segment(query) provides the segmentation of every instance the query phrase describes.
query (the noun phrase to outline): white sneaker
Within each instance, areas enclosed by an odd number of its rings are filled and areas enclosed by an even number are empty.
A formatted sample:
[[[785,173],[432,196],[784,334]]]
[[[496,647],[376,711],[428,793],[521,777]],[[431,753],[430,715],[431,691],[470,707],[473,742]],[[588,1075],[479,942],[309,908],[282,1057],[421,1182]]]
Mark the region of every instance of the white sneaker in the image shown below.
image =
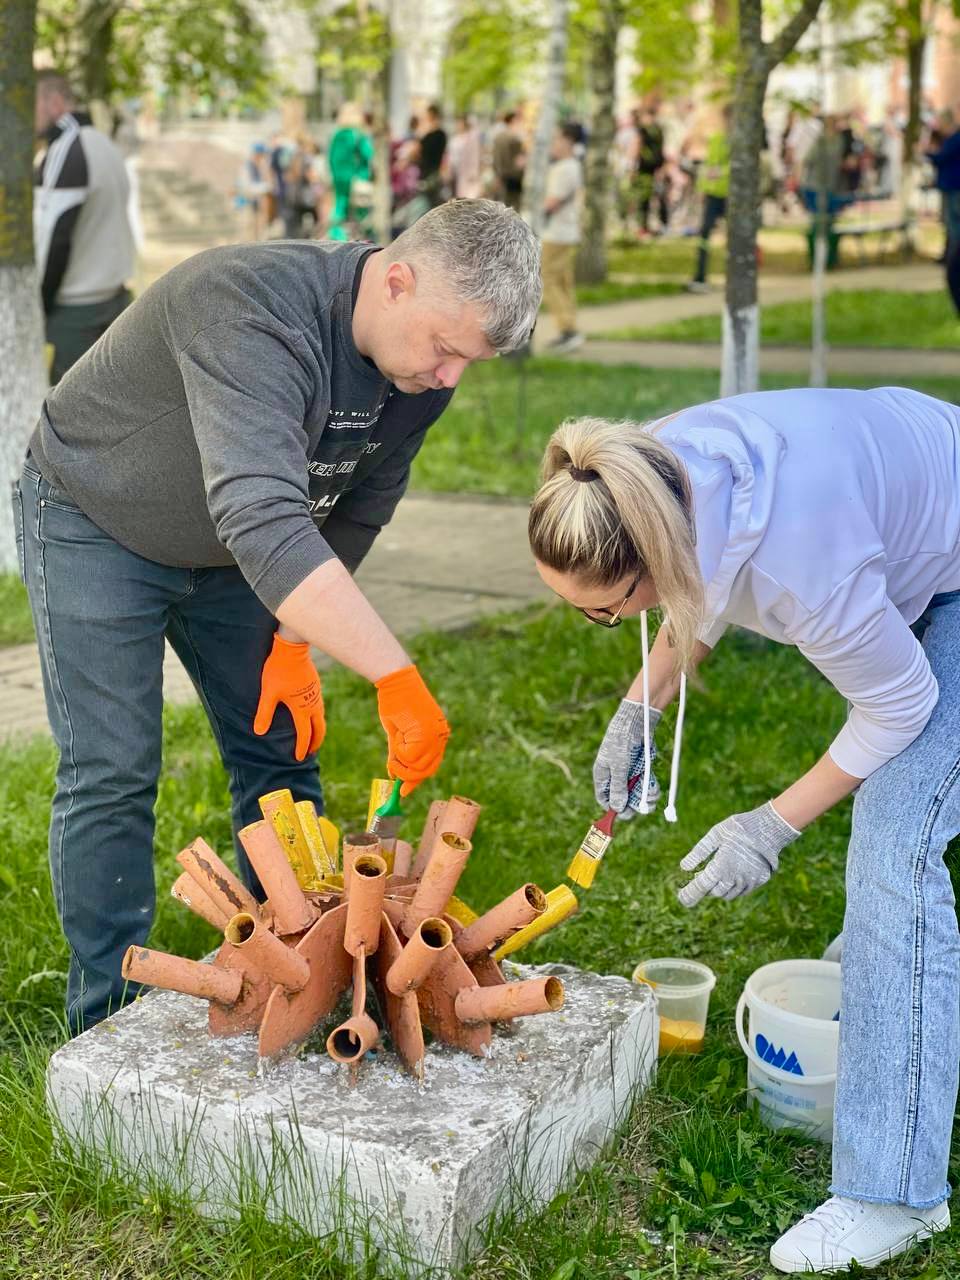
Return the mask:
[[[712,291],[708,283],[702,281],[692,280],[687,283],[686,288],[687,292],[695,294],[706,294]]]
[[[951,1225],[947,1200],[932,1209],[918,1209],[902,1204],[877,1204],[836,1196],[832,1196],[783,1235],[770,1249],[770,1263],[779,1270],[788,1273],[845,1271],[855,1259],[862,1268],[872,1268],[903,1252],[916,1242],[927,1239]]]

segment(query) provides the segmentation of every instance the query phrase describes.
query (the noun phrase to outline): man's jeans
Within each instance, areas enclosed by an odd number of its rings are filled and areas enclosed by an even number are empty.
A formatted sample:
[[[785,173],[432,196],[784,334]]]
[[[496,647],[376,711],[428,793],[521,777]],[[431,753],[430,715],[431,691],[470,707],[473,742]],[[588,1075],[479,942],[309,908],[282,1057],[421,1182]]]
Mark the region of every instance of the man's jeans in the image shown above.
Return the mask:
[[[259,738],[252,733],[262,667],[270,650],[276,623],[236,568],[184,569],[163,566],[126,550],[86,517],[67,496],[40,477],[29,461],[14,492],[14,521],[37,634],[48,716],[60,752],[50,830],[50,861],[56,907],[71,950],[66,1010],[72,1031],[91,1026],[137,993],[126,988],[119,969],[126,947],[146,941],[156,907],[153,861],[154,811],[161,760],[162,668],[166,636],[197,687],[230,779],[234,831],[260,818],[258,796],[284,786],[323,809],[315,755],[298,764],[294,758],[295,735],[290,714],[280,706],[270,732]],[[260,890],[240,846],[236,850],[241,872],[251,887]]]
[[[846,876],[847,901],[843,932],[842,991],[832,1193],[868,1201],[904,1203],[918,1209],[938,1205],[948,1194],[947,1173],[960,1061],[960,937],[950,876],[944,864],[945,847],[960,831],[960,591],[935,597],[921,621],[923,646],[939,685],[939,700],[923,732],[909,747],[866,779],[856,794]]]

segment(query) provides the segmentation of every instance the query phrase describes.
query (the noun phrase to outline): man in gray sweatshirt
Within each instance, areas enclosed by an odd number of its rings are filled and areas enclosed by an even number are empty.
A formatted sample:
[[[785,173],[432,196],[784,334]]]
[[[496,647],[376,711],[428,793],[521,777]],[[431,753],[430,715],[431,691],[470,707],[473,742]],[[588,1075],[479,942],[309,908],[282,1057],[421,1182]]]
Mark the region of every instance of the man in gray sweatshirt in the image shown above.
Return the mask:
[[[534,322],[541,292],[537,242],[518,215],[489,200],[456,200],[431,211],[384,251],[365,244],[282,242],[211,249],[172,269],[129,308],[47,397],[14,499],[24,574],[37,628],[48,712],[60,753],[49,840],[54,893],[71,952],[66,1009],[72,1029],[90,1026],[127,998],[119,968],[126,946],[145,942],[154,914],[153,813],[161,755],[162,658],[167,637],[197,686],[231,782],[234,831],[259,817],[257,797],[284,785],[323,808],[315,754],[325,731],[320,683],[308,653],[311,644],[375,683],[391,773],[409,790],[438,769],[450,729],[414,665],[351,578],[407,486],[411,462],[467,365],[525,343]],[[238,844],[240,869],[255,888],[255,878]]]

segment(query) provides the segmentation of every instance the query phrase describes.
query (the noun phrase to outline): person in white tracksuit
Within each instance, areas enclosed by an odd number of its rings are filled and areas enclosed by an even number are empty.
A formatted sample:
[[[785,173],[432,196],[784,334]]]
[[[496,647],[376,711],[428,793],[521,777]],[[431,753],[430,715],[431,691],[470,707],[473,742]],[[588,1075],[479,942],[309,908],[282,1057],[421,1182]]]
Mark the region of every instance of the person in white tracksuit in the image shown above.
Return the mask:
[[[679,865],[697,874],[678,893],[687,908],[710,896],[730,900],[761,886],[777,868],[782,851],[818,816],[856,790],[846,875],[840,1038],[831,1196],[772,1245],[771,1263],[785,1272],[874,1266],[949,1225],[947,1168],[960,1062],[960,933],[944,852],[960,825],[960,408],[909,390],[886,388],[869,391],[807,389],[750,394],[694,407],[648,425],[583,418],[559,426],[549,445],[529,524],[532,551],[545,584],[596,622],[612,625],[637,614],[659,605],[666,619],[604,737],[593,769],[597,802],[628,817],[652,809],[659,792],[650,772],[656,721],[677,692],[680,702],[666,818],[674,821],[685,680],[731,623],[799,649],[849,703],[848,719],[823,757],[802,777],[758,809],[729,816],[705,835]],[[628,780],[639,772],[645,781],[629,793]]]

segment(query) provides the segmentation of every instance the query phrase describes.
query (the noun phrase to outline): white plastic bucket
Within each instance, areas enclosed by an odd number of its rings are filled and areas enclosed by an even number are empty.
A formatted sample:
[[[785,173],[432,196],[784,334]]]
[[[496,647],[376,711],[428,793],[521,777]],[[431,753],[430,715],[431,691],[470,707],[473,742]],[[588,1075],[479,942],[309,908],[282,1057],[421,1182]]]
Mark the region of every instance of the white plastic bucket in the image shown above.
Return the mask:
[[[818,960],[787,960],[764,965],[750,976],[738,1003],[736,1017],[738,1037],[748,1061],[748,1088],[756,1094],[764,1122],[771,1128],[794,1127],[821,1141],[831,1142],[839,1033],[840,963]],[[743,1027],[745,1009],[750,1014],[748,1031]]]

